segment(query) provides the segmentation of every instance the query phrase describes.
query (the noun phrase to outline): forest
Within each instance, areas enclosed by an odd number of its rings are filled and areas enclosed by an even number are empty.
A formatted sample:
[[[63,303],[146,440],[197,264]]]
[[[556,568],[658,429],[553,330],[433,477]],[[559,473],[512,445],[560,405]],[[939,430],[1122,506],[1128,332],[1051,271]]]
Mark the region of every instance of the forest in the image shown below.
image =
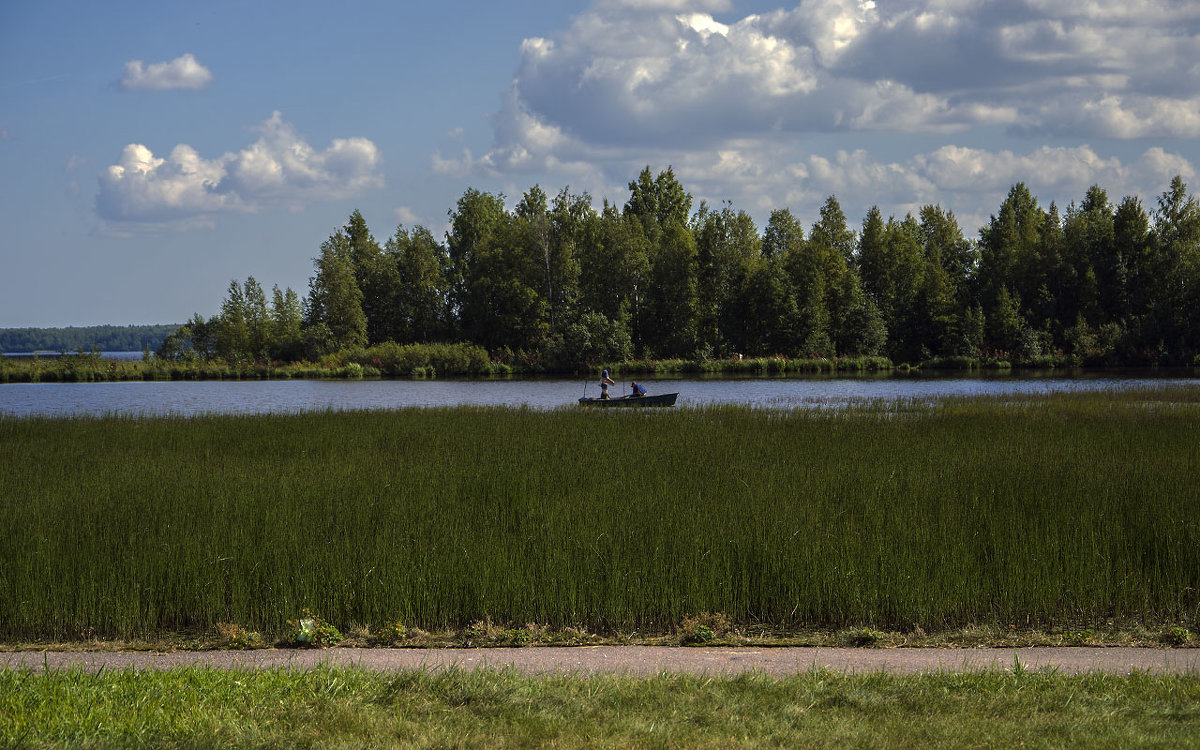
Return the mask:
[[[774,210],[761,233],[750,215],[729,205],[697,205],[669,167],[655,175],[648,166],[630,183],[627,203],[594,208],[591,196],[564,188],[552,197],[535,185],[509,210],[503,195],[467,189],[451,210],[444,242],[423,226],[399,227],[380,244],[358,210],[320,245],[306,296],[274,287],[270,301],[258,280],[232,281],[217,313],[206,319],[199,313],[164,341],[159,358],[226,362],[309,361],[375,346],[463,342],[484,348],[493,361],[538,370],[568,370],[600,361],[677,358],[697,361],[745,357],[886,357],[897,363],[1004,360],[1019,364],[1066,357],[1079,364],[1144,365],[1196,363],[1200,345],[1200,207],[1178,175],[1149,209],[1137,197],[1125,196],[1115,206],[1102,186],[1092,186],[1077,204],[1042,207],[1024,184],[1017,183],[975,238],[965,235],[951,209],[927,204],[915,215],[885,217],[873,206],[855,230],[832,195],[807,230],[788,208]]]
[[[179,328],[179,324],[169,325],[139,325],[119,326],[109,325],[51,328],[0,328],[0,352],[19,353],[35,352],[142,351],[148,348],[152,350],[159,348],[167,336]]]

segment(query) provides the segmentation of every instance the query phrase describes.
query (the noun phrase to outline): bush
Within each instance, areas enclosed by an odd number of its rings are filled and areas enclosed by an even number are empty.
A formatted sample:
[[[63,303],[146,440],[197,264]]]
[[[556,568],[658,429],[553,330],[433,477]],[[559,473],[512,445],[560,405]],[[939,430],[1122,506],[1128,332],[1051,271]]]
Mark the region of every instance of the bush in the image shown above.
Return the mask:
[[[371,368],[383,375],[398,377],[433,377],[435,373],[452,376],[489,374],[493,370],[486,350],[479,346],[465,343],[451,344],[400,344],[393,342],[385,342],[366,349],[356,349],[339,352],[337,357],[343,361]]]
[[[864,627],[860,627],[844,631],[837,640],[851,647],[873,647],[877,645],[884,635],[878,631]]]
[[[379,629],[372,640],[375,644],[387,646],[394,645],[405,640],[408,635],[408,629],[402,621],[397,620],[393,622],[389,622]]]
[[[1176,626],[1165,630],[1160,636],[1159,639],[1163,644],[1171,646],[1186,646],[1191,640],[1191,632],[1185,627]]]
[[[715,613],[703,612],[698,615],[684,618],[678,630],[681,644],[685,645],[701,643],[709,643],[729,633],[733,627],[730,618],[722,613]]]
[[[289,635],[283,644],[295,647],[308,648],[315,648],[335,645],[343,640],[343,636],[336,627],[314,614],[309,609],[303,609],[299,619],[288,621]]]
[[[547,358],[551,364],[561,369],[576,370],[585,363],[604,360],[625,360],[631,355],[633,346],[628,330],[620,321],[614,321],[599,313],[583,313],[578,319],[563,326],[562,332],[551,341],[547,351]]]
[[[217,628],[218,632],[224,642],[226,648],[237,650],[246,650],[264,647],[266,643],[261,634],[255,631],[251,631],[232,623],[218,623]]]

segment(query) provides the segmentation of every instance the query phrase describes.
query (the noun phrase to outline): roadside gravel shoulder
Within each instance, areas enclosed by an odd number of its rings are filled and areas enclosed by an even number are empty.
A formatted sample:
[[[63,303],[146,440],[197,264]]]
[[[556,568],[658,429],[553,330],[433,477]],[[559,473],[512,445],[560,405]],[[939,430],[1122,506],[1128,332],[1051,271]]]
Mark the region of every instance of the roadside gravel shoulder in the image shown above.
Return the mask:
[[[647,675],[661,672],[728,675],[754,670],[779,677],[817,669],[851,673],[885,672],[902,674],[1000,669],[1052,670],[1060,674],[1099,673],[1126,674],[1133,672],[1200,675],[1200,649],[1061,647],[945,649],[941,648],[899,648],[885,649],[809,647],[763,648],[727,647],[598,646],[570,647],[391,649],[336,648],[317,650],[279,649],[163,652],[129,651],[116,652],[34,651],[0,653],[0,669],[167,669],[192,665],[220,669],[309,669],[323,666],[356,667],[373,670],[511,668],[527,673],[606,673]]]

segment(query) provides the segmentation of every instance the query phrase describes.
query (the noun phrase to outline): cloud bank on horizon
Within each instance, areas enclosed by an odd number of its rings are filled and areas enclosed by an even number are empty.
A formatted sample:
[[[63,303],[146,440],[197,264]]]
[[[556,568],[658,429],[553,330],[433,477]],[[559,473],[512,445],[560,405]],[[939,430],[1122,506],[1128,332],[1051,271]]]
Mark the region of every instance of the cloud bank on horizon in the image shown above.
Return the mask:
[[[1200,138],[1200,5],[1183,0],[926,0],[875,3],[868,0],[804,0],[794,7],[721,22],[715,16],[731,6],[719,0],[598,0],[564,31],[523,41],[514,81],[493,121],[494,147],[484,155],[433,156],[432,168],[437,173],[515,178],[525,174],[553,174],[583,185],[618,185],[645,163],[673,166],[685,186],[758,212],[790,204],[814,204],[832,192],[904,211],[932,201],[984,217],[1013,183],[1023,181],[1078,197],[1095,182],[1113,193],[1156,195],[1175,173],[1192,178],[1196,170],[1189,158],[1147,140],[1177,141]],[[946,145],[895,157],[888,138],[938,138]],[[1141,154],[1118,159],[1094,144],[1138,140]],[[987,132],[1030,145],[1024,152],[987,148]],[[823,153],[812,151],[813,136],[848,144]]]

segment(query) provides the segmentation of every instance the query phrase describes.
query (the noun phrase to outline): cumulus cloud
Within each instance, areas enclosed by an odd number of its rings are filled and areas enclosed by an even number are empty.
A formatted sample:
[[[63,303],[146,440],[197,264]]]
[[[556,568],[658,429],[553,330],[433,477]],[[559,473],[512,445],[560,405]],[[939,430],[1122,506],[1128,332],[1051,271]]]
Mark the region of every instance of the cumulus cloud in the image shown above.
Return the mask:
[[[147,65],[141,60],[125,62],[123,75],[119,82],[120,89],[130,91],[158,91],[174,89],[202,89],[208,87],[213,79],[212,73],[204,66],[198,62],[192,54],[188,53],[168,62],[160,62]]]
[[[1173,174],[1192,175],[1193,163],[1163,147],[1132,151],[1131,139],[1200,139],[1200,5],[1181,0],[917,0],[900,3],[865,0],[802,0],[769,12],[737,15],[729,2],[674,0],[596,0],[564,29],[528,39],[520,46],[515,75],[492,122],[493,143],[486,153],[434,154],[432,171],[457,177],[483,176],[505,183],[527,176],[554,176],[578,188],[619,199],[624,183],[645,164],[673,168],[696,197],[714,202],[729,198],[760,216],[785,204],[802,213],[832,193],[863,209],[873,203],[898,214],[934,201],[955,208],[966,227],[994,211],[1013,182],[1024,181],[1048,200],[1075,201],[1095,182],[1115,194],[1157,195]],[[1002,135],[1006,147],[977,148]],[[1057,145],[1041,145],[1051,135]]]
[[[384,184],[378,170],[381,158],[374,142],[364,138],[334,139],[326,150],[316,151],[276,112],[257,127],[259,138],[246,148],[207,160],[189,145],[179,144],[165,157],[157,157],[145,144],[127,144],[118,160],[100,175],[96,206],[104,220],[158,224],[186,221],[227,212],[252,212],[275,204],[297,209],[310,200],[345,197]]]
[[[983,125],[1004,125],[1016,133],[1044,132],[1083,138],[1200,137],[1200,5],[1179,0],[1144,0],[1140,2],[1045,0],[918,0],[904,3],[876,3],[869,0],[804,0],[794,7],[720,22],[713,14],[726,4],[710,2],[603,0],[574,18],[569,29],[524,41],[510,99],[496,121],[497,147],[511,151],[563,148],[573,139],[597,146],[714,145],[728,138],[781,133],[878,131],[948,133]],[[559,145],[544,144],[549,133]]]

